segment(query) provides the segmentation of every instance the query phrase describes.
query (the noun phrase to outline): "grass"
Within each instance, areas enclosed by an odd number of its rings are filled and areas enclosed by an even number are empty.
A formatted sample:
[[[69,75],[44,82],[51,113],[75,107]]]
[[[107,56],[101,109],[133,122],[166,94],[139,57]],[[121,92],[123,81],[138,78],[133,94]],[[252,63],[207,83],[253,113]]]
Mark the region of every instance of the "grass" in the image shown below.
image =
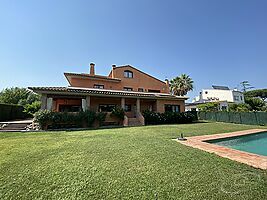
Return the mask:
[[[17,133],[0,133],[0,199],[136,199],[233,199],[237,200],[258,199],[267,199],[267,174],[266,170],[255,169],[246,165],[199,150],[188,147],[171,140],[177,137],[182,132],[187,136],[219,133],[256,128],[260,128],[255,126],[229,124],[221,123],[198,123],[196,124],[152,126],[68,132]]]

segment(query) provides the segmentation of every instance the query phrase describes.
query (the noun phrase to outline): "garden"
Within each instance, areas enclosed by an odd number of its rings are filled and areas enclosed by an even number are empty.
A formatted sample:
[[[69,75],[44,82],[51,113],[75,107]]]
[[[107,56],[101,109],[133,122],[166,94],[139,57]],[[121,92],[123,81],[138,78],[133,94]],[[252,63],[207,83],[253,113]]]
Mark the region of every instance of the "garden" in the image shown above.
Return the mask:
[[[215,199],[230,200],[267,199],[267,171],[259,170],[246,165],[180,144],[172,140],[183,133],[185,137],[235,131],[262,127],[257,126],[220,123],[196,123],[194,124],[164,125],[79,131],[68,131],[25,133],[0,133],[0,199],[94,199]]]

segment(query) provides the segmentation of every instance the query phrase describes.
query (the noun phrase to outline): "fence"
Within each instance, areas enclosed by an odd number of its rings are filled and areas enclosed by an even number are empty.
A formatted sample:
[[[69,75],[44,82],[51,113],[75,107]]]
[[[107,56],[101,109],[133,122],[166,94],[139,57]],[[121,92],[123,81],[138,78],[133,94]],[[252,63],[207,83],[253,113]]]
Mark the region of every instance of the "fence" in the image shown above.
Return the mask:
[[[202,111],[198,112],[198,118],[201,120],[207,120],[221,122],[235,123],[239,124],[258,125],[267,125],[267,112],[205,112]]]
[[[8,104],[0,104],[0,121],[3,121],[17,119],[23,119],[27,118],[27,114],[22,111],[24,110],[23,106]]]

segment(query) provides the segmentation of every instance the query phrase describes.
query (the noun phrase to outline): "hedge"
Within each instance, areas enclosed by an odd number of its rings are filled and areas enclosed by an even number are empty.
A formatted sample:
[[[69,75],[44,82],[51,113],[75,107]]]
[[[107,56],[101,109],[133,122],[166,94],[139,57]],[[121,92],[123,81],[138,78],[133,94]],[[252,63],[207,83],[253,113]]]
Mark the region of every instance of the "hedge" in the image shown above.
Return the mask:
[[[197,113],[195,112],[187,112],[179,113],[171,112],[159,113],[148,111],[144,111],[143,114],[143,116],[145,120],[145,124],[148,125],[167,124],[177,124],[192,123],[192,122],[197,120]]]
[[[106,113],[96,113],[92,111],[82,111],[78,113],[59,112],[55,112],[47,110],[41,110],[36,113],[35,114],[34,122],[38,123],[41,129],[45,130],[49,129],[68,128],[79,128],[83,127],[84,128],[88,127],[92,127],[94,122],[97,121],[100,126],[105,119],[106,115]]]
[[[24,112],[24,107],[19,105],[9,104],[4,104],[0,103],[0,121],[4,121],[18,119],[24,119],[28,117],[30,117]]]
[[[267,125],[267,112],[205,112],[202,111],[198,112],[198,118],[201,120],[206,120],[222,122],[235,123],[239,124],[258,125]]]

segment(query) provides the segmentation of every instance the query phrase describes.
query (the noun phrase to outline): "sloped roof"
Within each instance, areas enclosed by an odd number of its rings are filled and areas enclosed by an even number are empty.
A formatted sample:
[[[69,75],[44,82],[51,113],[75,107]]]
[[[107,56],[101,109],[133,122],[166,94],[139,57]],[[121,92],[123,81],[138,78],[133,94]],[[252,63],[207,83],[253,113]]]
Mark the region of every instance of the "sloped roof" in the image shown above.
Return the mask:
[[[87,78],[94,79],[98,79],[111,81],[120,82],[121,80],[122,79],[108,77],[108,76],[97,75],[93,75],[82,73],[73,73],[65,72],[64,74],[69,83],[70,83],[69,77],[72,76]]]
[[[112,71],[113,70],[115,70],[119,68],[124,68],[129,67],[147,76],[149,76],[149,77],[161,82],[165,84],[165,82],[148,74],[142,71],[137,68],[134,67],[130,65],[125,65],[121,66],[117,66],[112,69],[109,75],[110,78]]]
[[[188,97],[182,96],[177,96],[169,94],[159,93],[136,92],[132,91],[114,90],[99,89],[93,88],[88,88],[68,87],[29,87],[29,89],[37,93],[44,94],[63,94],[76,95],[74,94],[81,95],[86,95],[103,96],[132,97],[136,97],[154,99],[171,99],[175,100],[181,99],[185,100],[189,98]]]

